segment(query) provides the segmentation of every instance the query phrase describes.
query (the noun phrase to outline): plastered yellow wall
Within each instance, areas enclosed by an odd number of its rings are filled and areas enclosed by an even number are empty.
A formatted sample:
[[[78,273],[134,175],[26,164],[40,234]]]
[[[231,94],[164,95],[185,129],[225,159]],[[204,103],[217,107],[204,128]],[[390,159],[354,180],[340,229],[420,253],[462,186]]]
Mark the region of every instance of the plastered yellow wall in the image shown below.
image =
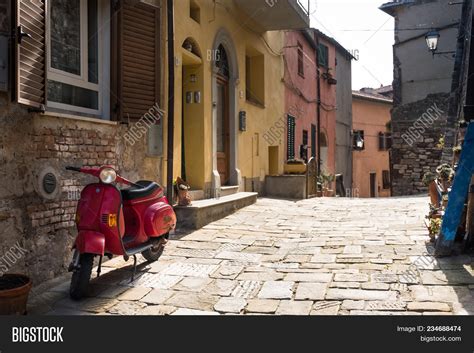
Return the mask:
[[[238,166],[244,178],[259,178],[262,182],[269,171],[269,144],[262,138],[266,131],[284,116],[284,88],[282,83],[283,67],[281,55],[283,40],[283,32],[268,32],[260,35],[247,27],[251,20],[237,8],[232,0],[194,0],[200,6],[201,18],[200,25],[190,17],[190,0],[175,1],[175,76],[175,115],[174,175],[181,175],[181,148],[183,93],[187,89],[194,90],[201,89],[201,103],[192,105],[185,114],[192,114],[192,119],[186,119],[186,127],[192,126],[193,132],[185,135],[186,160],[192,159],[193,163],[187,163],[187,175],[194,189],[202,189],[211,182],[213,161],[212,138],[212,115],[213,111],[212,92],[212,51],[216,34],[221,28],[225,28],[232,38],[236,50],[239,69],[239,80],[237,84],[237,112],[243,110],[247,112],[247,132],[237,132]],[[245,92],[245,56],[247,47],[253,48],[264,55],[265,79],[265,106],[263,107],[247,102]],[[190,62],[182,46],[183,42],[190,37],[197,43],[202,57],[202,66],[185,67],[185,85],[183,90],[183,65]],[[186,81],[191,71],[198,74],[198,82],[191,84]],[[283,133],[278,143],[281,157],[285,137]],[[279,172],[283,172],[283,160],[279,160]],[[165,81],[168,77],[167,69],[165,65]],[[166,158],[164,158],[164,168],[166,171]]]

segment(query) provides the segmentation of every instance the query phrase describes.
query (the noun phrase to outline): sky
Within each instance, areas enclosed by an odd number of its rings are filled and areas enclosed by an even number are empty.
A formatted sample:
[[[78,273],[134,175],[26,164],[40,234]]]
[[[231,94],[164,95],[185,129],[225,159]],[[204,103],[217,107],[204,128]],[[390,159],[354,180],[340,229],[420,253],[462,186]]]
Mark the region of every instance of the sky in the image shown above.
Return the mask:
[[[352,86],[355,91],[363,87],[378,87],[392,84],[393,76],[393,53],[392,48],[394,41],[394,21],[392,17],[378,9],[380,5],[390,0],[310,0],[311,14],[311,26],[318,29],[327,35],[334,38],[355,56],[358,56],[359,60],[352,63]],[[299,0],[306,3],[306,0]]]

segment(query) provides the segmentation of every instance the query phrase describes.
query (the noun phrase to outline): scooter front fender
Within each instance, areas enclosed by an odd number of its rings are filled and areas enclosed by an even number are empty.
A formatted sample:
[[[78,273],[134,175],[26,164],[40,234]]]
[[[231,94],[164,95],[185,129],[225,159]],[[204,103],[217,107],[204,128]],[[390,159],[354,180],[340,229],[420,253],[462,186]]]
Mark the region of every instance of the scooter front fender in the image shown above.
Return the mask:
[[[81,254],[87,253],[89,254],[93,254],[97,255],[104,256],[105,248],[105,235],[101,233],[92,231],[80,231],[77,237],[75,244],[75,249]]]

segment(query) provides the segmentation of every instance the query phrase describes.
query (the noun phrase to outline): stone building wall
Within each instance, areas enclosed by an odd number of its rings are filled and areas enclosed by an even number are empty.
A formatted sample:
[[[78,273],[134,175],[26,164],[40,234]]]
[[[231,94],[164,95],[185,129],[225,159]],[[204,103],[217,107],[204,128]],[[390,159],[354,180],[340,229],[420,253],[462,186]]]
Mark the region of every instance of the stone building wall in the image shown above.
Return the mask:
[[[147,153],[147,137],[137,140],[134,145],[127,144],[123,137],[130,127],[105,121],[46,116],[30,112],[16,104],[10,103],[5,94],[0,94],[0,271],[19,272],[29,274],[36,285],[65,272],[72,256],[70,249],[76,236],[75,223],[75,211],[80,191],[87,183],[94,182],[94,178],[66,171],[64,166],[97,166],[106,164],[117,167],[122,175],[133,180],[142,179],[149,179],[161,182],[161,158],[150,157]],[[58,189],[51,194],[46,194],[40,181],[47,172],[56,176],[58,183]],[[13,263],[4,256],[15,244],[26,250],[26,254]]]
[[[393,145],[391,151],[392,175],[392,195],[397,196],[418,194],[426,192],[427,188],[423,185],[422,180],[424,174],[429,171],[433,172],[440,163],[442,151],[438,146],[440,139],[443,135],[448,111],[448,100],[449,94],[434,94],[421,101],[396,107],[392,111],[392,127]],[[427,113],[435,118],[433,125],[423,118]]]

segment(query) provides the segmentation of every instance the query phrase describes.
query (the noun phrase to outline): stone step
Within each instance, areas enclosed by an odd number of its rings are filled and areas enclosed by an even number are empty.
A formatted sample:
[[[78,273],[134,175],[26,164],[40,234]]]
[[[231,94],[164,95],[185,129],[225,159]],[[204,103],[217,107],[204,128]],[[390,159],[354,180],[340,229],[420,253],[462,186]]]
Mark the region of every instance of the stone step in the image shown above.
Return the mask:
[[[240,209],[255,203],[257,201],[258,193],[242,192],[222,197],[216,199],[211,199],[195,201],[189,206],[185,207],[179,206],[175,207],[175,211],[177,215],[178,222],[177,227],[179,229],[190,229],[192,230],[199,229],[212,222],[216,221],[225,217]]]
[[[237,194],[239,190],[239,186],[222,186],[220,189],[220,197],[223,197],[235,194]]]

